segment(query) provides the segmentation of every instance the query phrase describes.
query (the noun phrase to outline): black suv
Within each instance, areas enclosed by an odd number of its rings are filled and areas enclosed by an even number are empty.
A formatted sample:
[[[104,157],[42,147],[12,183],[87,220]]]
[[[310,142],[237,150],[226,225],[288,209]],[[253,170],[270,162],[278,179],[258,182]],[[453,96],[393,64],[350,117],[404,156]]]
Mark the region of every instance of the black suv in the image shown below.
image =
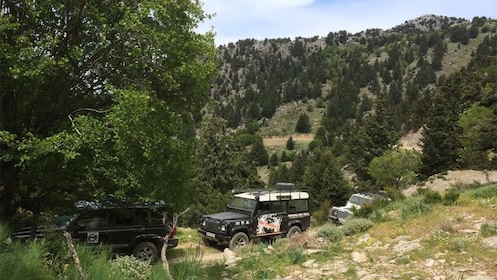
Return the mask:
[[[58,227],[58,230],[65,230],[70,233],[73,239],[89,245],[102,245],[110,247],[117,254],[132,254],[139,260],[149,262],[154,262],[158,259],[159,251],[163,243],[163,237],[167,234],[172,233],[168,240],[168,247],[177,247],[179,238],[175,237],[176,229],[171,227],[170,220],[163,222],[163,213],[165,213],[167,208],[165,203],[159,202],[151,204],[135,204],[99,203],[84,201],[76,203],[77,212],[71,220],[65,225]],[[14,237],[21,239],[29,238],[30,228],[28,227],[14,233]],[[42,237],[43,230],[37,232],[37,237]]]
[[[290,183],[277,183],[274,189],[254,189],[234,194],[225,212],[207,215],[202,217],[198,231],[205,245],[214,245],[218,243],[229,246],[232,250],[246,245],[252,240],[257,240],[263,238],[269,238],[288,237],[292,235],[306,230],[310,225],[310,213],[308,207],[309,194],[307,192],[295,189],[294,185]]]

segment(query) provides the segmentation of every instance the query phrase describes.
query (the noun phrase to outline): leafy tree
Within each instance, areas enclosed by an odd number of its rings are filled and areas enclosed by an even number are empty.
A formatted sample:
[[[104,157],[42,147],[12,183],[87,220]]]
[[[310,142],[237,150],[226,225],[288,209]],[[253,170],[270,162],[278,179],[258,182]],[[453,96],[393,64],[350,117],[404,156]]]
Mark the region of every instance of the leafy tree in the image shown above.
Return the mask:
[[[0,217],[5,219],[18,207],[32,210],[35,215],[76,199],[107,196],[113,194],[123,198],[163,199],[175,202],[181,207],[180,194],[189,174],[193,141],[192,118],[205,104],[215,68],[215,47],[212,33],[198,34],[193,31],[207,16],[197,1],[128,1],[113,5],[100,1],[77,1],[65,2],[48,0],[44,1],[2,1],[0,27],[0,78],[2,82],[0,120],[0,136],[1,176],[5,190],[2,194]]]
[[[416,177],[416,174],[419,169],[421,162],[421,154],[413,150],[408,150],[400,149],[398,150],[387,150],[382,156],[374,158],[370,163],[368,167],[368,172],[372,178],[374,178],[378,184],[382,188],[395,186],[397,189],[401,189],[409,184],[413,183]]]

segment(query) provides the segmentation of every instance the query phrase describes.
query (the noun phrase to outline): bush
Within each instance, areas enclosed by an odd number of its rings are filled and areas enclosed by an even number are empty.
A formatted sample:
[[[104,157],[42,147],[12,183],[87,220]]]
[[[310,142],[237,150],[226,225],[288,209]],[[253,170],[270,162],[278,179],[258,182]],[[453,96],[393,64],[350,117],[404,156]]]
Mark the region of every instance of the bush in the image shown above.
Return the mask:
[[[427,204],[434,204],[441,203],[442,201],[442,196],[437,192],[427,188],[418,188],[417,191],[418,195],[422,196],[423,198],[423,202]]]
[[[139,261],[133,256],[124,256],[122,257],[117,257],[111,264],[111,273],[114,278],[123,280],[130,279],[130,280],[137,279],[148,279],[151,274],[151,267],[148,263]]]
[[[322,226],[317,229],[317,236],[320,237],[325,238],[331,242],[332,243],[339,242],[344,236],[344,234],[341,228],[329,223]]]
[[[342,230],[345,235],[349,236],[366,231],[375,225],[373,222],[367,219],[361,218],[348,218],[344,223],[342,227]]]
[[[443,200],[443,204],[446,206],[451,205],[455,205],[458,199],[459,199],[460,193],[459,191],[453,188],[450,188],[445,194]]]
[[[488,199],[492,198],[497,197],[497,184],[491,184],[493,185],[488,185],[483,187],[477,188],[479,189],[474,190],[472,195],[474,198],[483,199]]]
[[[361,206],[361,208],[357,209],[354,210],[354,215],[355,217],[366,218],[370,218],[370,217],[373,213],[374,212],[379,210],[387,206],[387,205],[390,201],[388,199],[378,198],[374,199],[372,203],[368,203]]]
[[[403,220],[404,219],[409,219],[407,218],[418,216],[430,210],[430,208],[429,204],[424,203],[423,199],[420,197],[412,197],[402,201],[399,206],[400,211],[401,210]]]
[[[400,189],[393,187],[386,187],[385,190],[387,197],[388,197],[393,200],[400,200],[405,198],[405,196]]]
[[[481,235],[485,237],[489,237],[492,236],[497,235],[497,222],[493,222],[491,223],[486,223],[481,226]]]
[[[325,201],[321,203],[319,207],[312,215],[313,220],[312,221],[314,225],[322,225],[328,222],[329,214],[329,212],[331,208],[331,203],[329,200],[325,200]]]

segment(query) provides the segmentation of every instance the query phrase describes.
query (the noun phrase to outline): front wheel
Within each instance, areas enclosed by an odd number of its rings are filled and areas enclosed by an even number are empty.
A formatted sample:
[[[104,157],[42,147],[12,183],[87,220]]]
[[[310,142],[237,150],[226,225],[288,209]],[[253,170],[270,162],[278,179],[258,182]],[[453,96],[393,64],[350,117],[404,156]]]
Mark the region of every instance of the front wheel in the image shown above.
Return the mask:
[[[133,255],[137,260],[150,263],[154,263],[157,260],[158,256],[158,250],[157,246],[153,243],[148,241],[144,242],[142,242],[137,245],[134,249],[133,251]]]
[[[229,249],[232,250],[246,246],[249,244],[249,240],[248,236],[244,233],[242,232],[238,232],[232,237],[229,243]]]
[[[210,240],[205,237],[202,237],[202,242],[205,246],[212,247],[216,245],[217,243],[216,241]]]
[[[296,235],[300,235],[302,233],[302,229],[301,231],[300,227],[296,226],[292,226],[287,233],[287,238],[290,238]]]

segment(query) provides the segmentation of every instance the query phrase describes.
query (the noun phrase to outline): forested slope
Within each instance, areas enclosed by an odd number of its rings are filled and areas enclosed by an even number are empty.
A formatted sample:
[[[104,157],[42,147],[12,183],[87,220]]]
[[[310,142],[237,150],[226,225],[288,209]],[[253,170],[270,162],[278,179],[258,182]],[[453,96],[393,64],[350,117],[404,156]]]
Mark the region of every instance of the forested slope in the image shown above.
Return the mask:
[[[218,66],[219,74],[210,93],[215,102],[206,112],[226,120],[226,126],[237,131],[237,136],[252,154],[259,138],[269,136],[288,137],[296,131],[289,131],[302,115],[311,116],[308,131],[314,133],[314,139],[306,149],[260,152],[255,154],[270,160],[255,160],[256,165],[269,167],[271,171],[269,182],[292,181],[311,188],[334,203],[342,203],[343,193],[350,192],[351,188],[368,189],[388,188],[399,189],[420,179],[451,169],[496,169],[497,161],[494,155],[497,144],[497,89],[496,85],[497,75],[497,24],[495,20],[476,17],[470,20],[441,16],[427,15],[403,23],[388,30],[369,29],[356,34],[350,34],[346,31],[330,32],[327,37],[266,39],[262,41],[247,39],[219,47]],[[423,131],[423,153],[412,151],[405,152],[396,150],[398,139],[410,131]],[[412,162],[389,175],[393,178],[383,178],[377,174],[386,171],[371,166],[372,161],[393,163],[391,157],[400,157],[402,162]],[[270,120],[284,107],[299,109],[285,111],[286,119],[275,123]],[[352,185],[344,184],[340,174],[353,174]],[[313,176],[310,166],[319,171]]]

